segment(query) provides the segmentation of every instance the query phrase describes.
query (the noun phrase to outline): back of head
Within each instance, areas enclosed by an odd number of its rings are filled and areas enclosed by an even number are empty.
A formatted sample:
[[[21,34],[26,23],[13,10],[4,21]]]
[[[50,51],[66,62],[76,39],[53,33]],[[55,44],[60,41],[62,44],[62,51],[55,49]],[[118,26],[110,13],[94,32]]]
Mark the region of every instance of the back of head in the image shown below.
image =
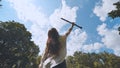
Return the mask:
[[[46,49],[46,53],[49,53],[51,55],[58,55],[59,54],[60,46],[59,38],[59,34],[55,28],[52,28],[52,29],[48,31],[48,37],[47,44],[45,45],[47,45]]]
[[[55,28],[51,28],[51,30],[49,30],[48,35],[48,37],[54,39],[58,39],[59,38],[59,34],[57,30]]]

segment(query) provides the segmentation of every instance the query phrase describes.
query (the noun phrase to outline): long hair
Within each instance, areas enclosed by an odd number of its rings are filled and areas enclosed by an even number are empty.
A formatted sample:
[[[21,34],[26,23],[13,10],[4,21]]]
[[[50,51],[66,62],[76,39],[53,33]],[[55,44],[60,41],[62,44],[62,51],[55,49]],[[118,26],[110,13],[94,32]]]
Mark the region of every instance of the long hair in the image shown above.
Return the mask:
[[[47,46],[45,52],[47,54],[54,56],[58,55],[59,53],[60,48],[59,35],[56,29],[54,28],[52,28],[52,29],[48,31],[48,37],[46,45]]]

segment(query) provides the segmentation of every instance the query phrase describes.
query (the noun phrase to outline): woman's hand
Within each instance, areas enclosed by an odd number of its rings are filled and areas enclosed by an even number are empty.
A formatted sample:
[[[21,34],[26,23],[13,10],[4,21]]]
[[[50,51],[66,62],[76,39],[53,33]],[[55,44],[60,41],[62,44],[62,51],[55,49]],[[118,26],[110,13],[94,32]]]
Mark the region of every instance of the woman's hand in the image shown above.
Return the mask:
[[[70,23],[72,24],[71,30],[75,24],[75,22]]]
[[[72,22],[72,26],[76,25],[75,24],[75,22]]]

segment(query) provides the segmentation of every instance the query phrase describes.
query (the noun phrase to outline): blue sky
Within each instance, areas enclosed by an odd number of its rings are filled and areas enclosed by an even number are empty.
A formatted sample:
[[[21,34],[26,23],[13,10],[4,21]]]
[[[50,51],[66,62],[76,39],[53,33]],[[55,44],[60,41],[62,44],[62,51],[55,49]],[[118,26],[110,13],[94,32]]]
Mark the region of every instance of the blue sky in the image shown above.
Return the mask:
[[[76,23],[77,24],[83,27],[83,29],[82,30],[76,27],[74,28],[67,41],[67,49],[68,55],[74,55],[72,54],[76,51],[80,51],[88,53],[89,52],[95,52],[97,53],[105,51],[112,53],[113,53],[120,56],[120,35],[118,34],[117,27],[120,26],[120,19],[118,18],[114,19],[114,20],[109,17],[108,17],[107,13],[115,9],[115,6],[111,5],[114,3],[118,1],[119,0],[18,0],[4,0],[0,3],[3,5],[0,10],[0,21],[5,21],[14,20],[19,22],[25,25],[28,31],[30,31],[32,34],[32,40],[39,46],[40,50],[40,54],[42,54],[45,48],[45,44],[47,39],[47,33],[50,28],[55,27],[59,31],[61,35],[65,33],[66,31],[70,26],[71,25],[66,22],[61,20],[60,18],[62,17]]]

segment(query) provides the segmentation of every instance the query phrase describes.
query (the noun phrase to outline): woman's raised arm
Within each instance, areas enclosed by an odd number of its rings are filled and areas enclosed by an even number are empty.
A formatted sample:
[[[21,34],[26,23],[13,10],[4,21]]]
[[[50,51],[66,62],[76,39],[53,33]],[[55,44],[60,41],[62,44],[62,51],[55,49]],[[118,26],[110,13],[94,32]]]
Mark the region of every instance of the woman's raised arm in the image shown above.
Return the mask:
[[[74,21],[71,26],[65,34],[67,37],[71,32],[72,31],[74,24],[75,26]]]

